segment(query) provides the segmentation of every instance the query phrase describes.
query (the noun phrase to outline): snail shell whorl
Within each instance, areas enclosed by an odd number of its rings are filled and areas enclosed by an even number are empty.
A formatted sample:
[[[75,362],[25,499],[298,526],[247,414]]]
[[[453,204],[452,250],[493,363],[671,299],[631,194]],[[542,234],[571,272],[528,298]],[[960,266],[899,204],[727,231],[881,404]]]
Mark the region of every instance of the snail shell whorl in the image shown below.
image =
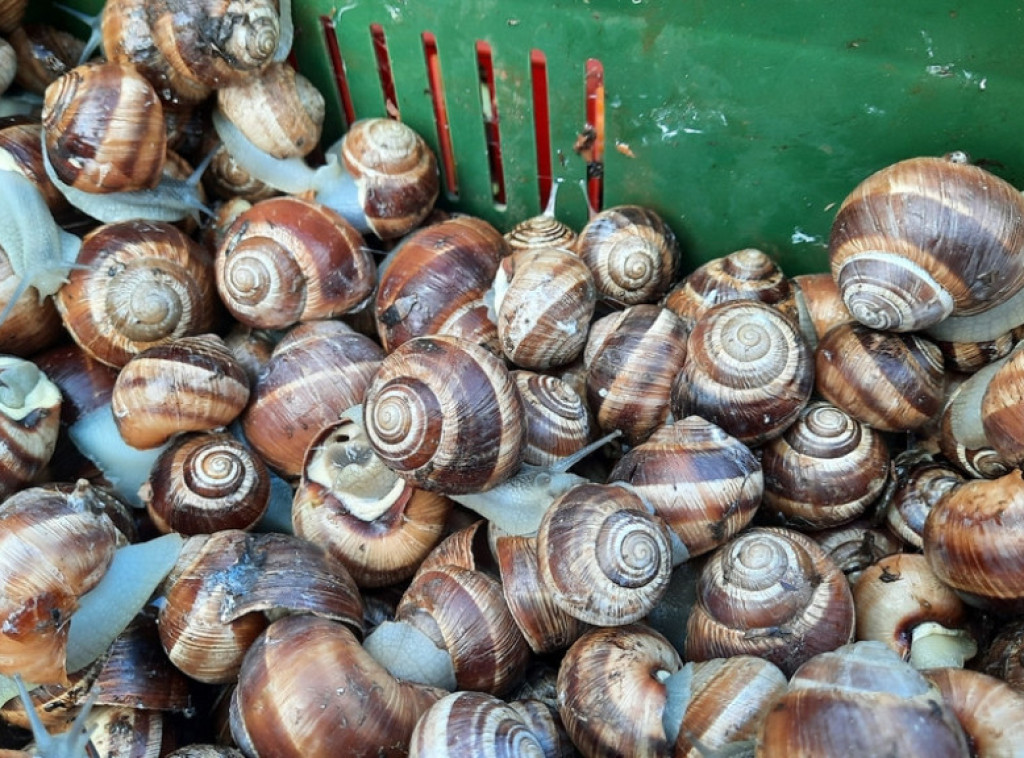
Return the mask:
[[[886,523],[890,530],[905,542],[918,550],[922,549],[923,543],[922,536],[928,513],[949,491],[963,482],[965,478],[952,466],[941,462],[927,461],[912,468],[898,485],[886,508]]]
[[[828,527],[851,521],[863,513],[881,492],[887,482],[890,460],[885,440],[868,427],[830,403],[819,401],[807,406],[796,421],[780,437],[766,443],[762,451],[765,482],[764,504],[770,509],[780,514],[791,524],[813,529]],[[807,475],[807,471],[815,471],[813,478]]]
[[[591,440],[591,425],[589,412],[581,396],[566,382],[556,377],[522,370],[514,370],[512,374],[522,398],[526,417],[526,438],[523,457],[525,463],[539,466],[550,465],[574,453]]]
[[[820,652],[833,649],[852,640],[855,625],[853,599],[847,579],[816,543],[804,535],[788,529],[768,527],[756,527],[744,531],[713,554],[702,570],[698,581],[697,602],[688,620],[685,657],[689,660],[701,660],[738,654],[757,655],[777,664],[788,676],[807,659]]]
[[[212,261],[201,246],[170,224],[136,221],[129,221],[100,226],[84,238],[77,261],[91,270],[73,270],[55,298],[65,326],[75,341],[95,359],[115,367],[123,366],[132,356],[157,343],[210,330],[213,326],[219,303],[212,275]]]
[[[625,205],[606,209],[595,215],[581,231],[577,244],[578,253],[592,271],[598,291],[604,296],[627,305],[654,302],[665,293],[674,281],[680,265],[681,253],[674,231],[653,210],[633,205]]]
[[[152,188],[159,183],[164,165],[167,142],[162,106],[152,85],[131,66],[114,63],[94,63],[77,67],[58,79],[45,90],[42,118],[45,150],[58,177],[67,185],[89,192],[104,193]]]
[[[576,246],[577,234],[569,226],[550,215],[542,214],[524,220],[518,223],[508,232],[504,236],[511,249],[515,251],[538,248],[560,248],[572,251]]]
[[[709,308],[697,322],[688,339],[686,359],[672,389],[672,408],[677,417],[699,415],[713,422],[746,444],[753,445],[778,436],[793,422],[810,398],[814,380],[813,356],[794,321],[772,307],[758,301],[733,300]]]
[[[364,423],[373,448],[389,467],[421,488],[448,493],[464,493],[485,490],[510,477],[521,464],[526,422],[516,384],[501,361],[483,348],[455,337],[416,337],[386,356],[366,393],[364,404]]]
[[[613,483],[606,485],[581,483],[556,500],[545,514],[538,529],[537,544],[540,575],[556,604],[568,613],[587,623],[603,626],[632,623],[647,615],[666,590],[671,575],[672,559],[668,530],[660,518],[651,513],[642,498],[626,485]]]
[[[382,239],[396,239],[415,229],[432,210],[440,187],[436,158],[422,137],[404,123],[392,118],[360,119],[352,124],[341,143],[341,160],[347,172],[354,178],[368,229]]]
[[[409,758],[464,758],[505,755],[526,758],[542,758],[546,755],[539,741],[518,712],[508,703],[487,693],[468,691],[460,691],[446,696],[430,707],[417,722],[410,740]]]
[[[1024,350],[1018,350],[995,372],[983,394],[981,406],[981,421],[987,441],[1003,460],[1018,467],[1024,464],[1024,384],[1021,377],[1024,370]]]
[[[925,157],[900,161],[868,177],[845,199],[834,222],[829,243],[832,272],[852,315],[870,328],[895,331],[913,331],[933,325],[952,314],[966,315],[983,311],[1006,300],[1024,280],[1024,199],[1014,187],[979,167],[944,159]]]
[[[255,525],[263,515],[269,501],[270,481],[265,464],[242,443],[228,433],[187,434],[175,440],[157,459],[140,496],[156,526],[163,533],[174,531],[184,534],[209,534],[224,529],[248,529]]]
[[[257,203],[237,216],[227,231],[215,257],[216,286],[228,310],[241,322],[257,328],[286,328],[298,322],[336,317],[359,307],[372,296],[376,274],[375,264],[359,233],[338,214],[322,205],[290,197],[275,197]]]

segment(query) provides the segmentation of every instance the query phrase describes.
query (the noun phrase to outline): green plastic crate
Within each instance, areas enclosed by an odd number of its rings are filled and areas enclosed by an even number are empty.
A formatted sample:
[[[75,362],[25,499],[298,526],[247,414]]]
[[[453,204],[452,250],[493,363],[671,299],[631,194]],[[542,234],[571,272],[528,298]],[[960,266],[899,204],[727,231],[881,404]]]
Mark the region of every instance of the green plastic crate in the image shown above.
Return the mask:
[[[1022,47],[1024,4],[1000,0],[937,3],[932,0],[837,2],[794,0],[758,3],[745,0],[353,0],[348,3],[295,0],[295,63],[328,97],[327,139],[341,135],[345,121],[332,47],[339,51],[355,118],[398,113],[438,151],[441,146],[424,40],[434,39],[455,170],[446,174],[441,205],[481,216],[503,229],[541,209],[544,186],[538,175],[549,164],[552,177],[563,182],[556,215],[578,228],[588,214],[579,182],[588,175],[587,161],[573,149],[588,127],[587,61],[601,62],[604,105],[603,204],[636,203],[652,206],[668,220],[684,243],[688,267],[749,245],[769,251],[788,274],[826,270],[826,238],[838,204],[865,175],[901,158],[960,149],[1019,187],[1024,176]],[[496,198],[488,142],[496,106],[504,196]],[[543,55],[549,118],[535,112],[536,56]],[[489,53],[493,75],[493,103],[480,68],[482,50]],[[393,99],[381,75],[384,47],[393,80]],[[98,11],[100,0],[78,0],[80,10]]]

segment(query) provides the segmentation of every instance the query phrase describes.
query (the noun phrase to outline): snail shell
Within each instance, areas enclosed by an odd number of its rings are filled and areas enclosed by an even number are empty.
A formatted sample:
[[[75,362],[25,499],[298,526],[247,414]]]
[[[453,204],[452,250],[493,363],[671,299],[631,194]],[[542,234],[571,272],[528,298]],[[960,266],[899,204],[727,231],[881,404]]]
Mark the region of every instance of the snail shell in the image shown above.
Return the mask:
[[[381,266],[375,305],[378,334],[385,351],[390,352],[410,338],[432,334],[456,334],[457,323],[467,318],[466,311],[486,311],[483,295],[492,285],[500,261],[508,252],[508,247],[500,233],[491,225],[475,217],[459,216],[416,231],[402,242]],[[491,327],[482,336],[482,344],[492,344],[499,355],[496,326],[485,315],[483,319]]]
[[[389,468],[419,487],[448,494],[475,492],[491,488],[512,475],[520,466],[526,429],[521,399],[510,374],[498,358],[477,345],[450,336],[419,337],[402,344],[385,358],[366,393],[364,404],[364,425],[373,448]]]
[[[808,344],[812,349],[816,349],[819,340],[834,326],[855,320],[843,301],[836,282],[829,272],[796,275],[792,280],[800,328]]]
[[[11,124],[0,129],[0,167],[17,171],[29,179],[42,195],[55,220],[61,223],[70,221],[72,216],[71,207],[64,196],[49,179],[43,162],[42,125],[36,122]]]
[[[779,436],[797,417],[809,400],[814,384],[813,356],[794,321],[770,306],[758,301],[735,300],[718,304],[705,311],[689,335],[685,361],[672,387],[671,404],[675,416],[699,415],[716,424],[745,444],[754,445]]]
[[[968,737],[973,749],[977,755],[996,756],[1010,756],[1017,752],[1024,737],[1024,726],[1019,717],[1024,710],[1024,696],[1014,690],[1004,682],[979,671],[947,667],[924,671],[924,676],[940,690],[943,699],[953,711]]]
[[[238,84],[219,88],[217,92],[217,106],[242,132],[252,143],[265,152],[277,158],[301,157],[311,152],[319,143],[325,115],[325,98],[305,76],[298,73],[290,64],[283,62],[272,62],[256,76]]]
[[[1024,394],[1021,374],[1024,370],[1024,349],[1015,352],[995,371],[985,388],[981,403],[981,420],[986,439],[1002,460],[1019,467],[1024,463]]]
[[[818,401],[805,407],[800,416],[780,437],[763,445],[761,460],[765,478],[764,505],[772,512],[778,514],[790,525],[810,529],[826,528],[851,521],[863,514],[882,491],[888,480],[890,457],[884,438],[869,427],[828,402]]]
[[[586,483],[575,486],[555,501],[544,515],[537,533],[538,562],[541,579],[556,604],[568,613],[589,624],[604,626],[633,623],[647,615],[667,589],[673,562],[668,530],[661,518],[653,514],[643,499],[630,486],[619,483],[603,485]]]
[[[270,480],[265,464],[250,450],[230,434],[216,432],[212,433],[184,435],[173,441],[158,457],[140,493],[140,497],[156,527],[163,533],[174,531],[184,534],[208,534],[225,529],[247,529],[253,527],[263,515],[269,502]]]
[[[816,389],[822,396],[857,419],[881,431],[909,431],[921,427],[938,415],[942,407],[945,379],[941,352],[931,341],[916,334],[877,331],[858,323],[836,326],[820,341],[815,357]]]
[[[794,286],[767,254],[757,248],[746,248],[712,260],[697,268],[676,285],[664,298],[663,305],[684,320],[690,329],[706,309],[721,302],[737,299],[757,300],[777,308],[791,318],[796,319],[798,315]]]
[[[577,234],[572,228],[547,213],[543,213],[526,219],[517,223],[504,236],[510,247],[514,252],[530,249],[559,248],[571,251],[575,249]]]
[[[341,624],[309,615],[285,617],[274,622],[254,643],[245,657],[231,701],[231,734],[247,755],[289,758],[318,755],[344,755],[356,758],[405,755],[416,721],[427,708],[446,693],[395,679],[365,651],[356,635]]]
[[[251,204],[279,195],[277,190],[252,176],[222,144],[214,149],[213,157],[207,170],[203,175],[203,184],[212,195],[225,201],[225,206],[237,200],[244,200]],[[223,205],[217,212],[218,219],[222,215]],[[230,224],[217,222],[225,228]]]
[[[0,6],[0,34],[8,35],[21,24],[28,6],[28,0],[5,0]]]
[[[687,333],[683,322],[669,310],[653,304],[644,304],[631,307],[598,320],[591,329],[584,357],[587,367],[586,390],[587,401],[601,430],[605,432],[621,429],[627,442],[635,444],[647,438],[668,416],[671,387],[685,362]]]
[[[523,370],[515,370],[511,372],[522,399],[526,418],[526,440],[523,453],[523,462],[536,466],[551,465],[581,449],[591,438],[591,424],[589,411],[582,397],[566,382],[556,377]]]
[[[997,479],[971,480],[953,489],[934,506],[927,517],[923,537],[924,552],[935,575],[952,588],[969,604],[1004,613],[1019,613],[1024,607],[1024,563],[1021,559],[1020,525],[1024,517],[1024,480],[1018,468]]]
[[[212,261],[204,249],[173,226],[164,223],[128,221],[98,227],[83,239],[78,262],[89,269],[71,271],[67,283],[58,291],[55,300],[65,326],[72,338],[96,360],[120,368],[134,355],[149,347],[175,338],[209,331],[214,325],[219,303],[213,279]]]
[[[125,442],[138,449],[155,448],[179,432],[210,430],[225,426],[235,419],[246,406],[250,393],[248,377],[219,336],[208,334],[191,337],[184,337],[148,349],[131,359],[120,371],[113,389],[111,407],[119,431]]]
[[[983,653],[979,662],[978,669],[1005,682],[1015,691],[1024,695],[1024,618],[1019,617],[997,625],[995,634],[987,648]]]
[[[764,481],[760,462],[750,449],[715,425],[697,416],[691,416],[660,428],[646,441],[626,452],[612,470],[608,481],[626,481],[638,490],[686,547],[683,559],[703,554],[726,542],[750,522],[762,500]]]
[[[341,420],[324,428],[309,444],[301,481],[293,498],[292,523],[296,534],[322,547],[344,564],[360,587],[386,586],[410,578],[424,559],[441,539],[452,503],[446,497],[414,487],[387,468],[373,451],[361,423],[361,411],[358,407],[345,412]]]
[[[77,65],[85,47],[85,42],[69,32],[47,24],[28,24],[16,28],[6,36],[15,49],[17,60],[15,84],[30,92],[42,95],[48,86]]]
[[[674,233],[654,210],[634,205],[624,205],[606,209],[594,215],[581,231],[577,243],[577,252],[591,270],[598,291],[602,296],[626,305],[655,302],[665,293],[675,280],[681,259],[681,252]]]
[[[45,149],[51,166],[64,184],[86,192],[105,193],[155,188],[161,179],[167,146],[162,106],[152,85],[130,65],[115,63],[94,63],[76,67],[46,88],[42,116]]]
[[[569,251],[552,248],[535,248],[502,258],[494,283],[494,305],[499,343],[506,357],[521,368],[541,370],[571,362],[582,353],[596,305],[596,292],[591,272],[579,257]]]
[[[847,524],[814,532],[810,535],[826,552],[831,559],[847,577],[852,587],[864,570],[886,556],[903,551],[903,545],[900,540],[884,529],[876,527],[865,518],[856,520]]]
[[[375,263],[361,236],[339,215],[325,206],[291,197],[275,197],[257,203],[237,216],[226,232],[215,256],[216,285],[222,300],[234,317],[247,325],[264,329],[284,329],[300,321],[332,318],[359,308],[372,296],[376,279]]]
[[[954,314],[960,316],[978,313],[1006,301],[1024,282],[1024,198],[1012,185],[984,170],[957,159],[922,157],[901,161],[880,170],[860,183],[840,206],[829,239],[830,268],[850,312],[861,323],[875,329],[905,332],[927,328]]]
[[[927,461],[912,468],[898,485],[886,508],[886,523],[890,530],[906,543],[920,550],[923,545],[922,536],[928,513],[947,493],[964,481],[964,477],[953,467],[944,463],[932,461]]]
[[[278,3],[274,0],[153,0],[147,3],[148,19],[154,41],[162,53],[182,76],[198,84],[215,89],[250,78],[271,62],[278,49],[281,33]]]
[[[853,600],[848,581],[835,564],[812,539],[792,530],[772,527],[755,527],[744,531],[713,553],[701,571],[697,589],[697,602],[688,618],[685,658],[695,661],[740,654],[756,655],[777,664],[788,676],[805,661],[819,653],[852,641],[855,623]]]
[[[49,463],[55,451],[60,430],[62,396],[58,387],[33,362],[13,356],[0,355],[0,462],[0,499],[6,498],[32,481]]]
[[[783,755],[804,758],[826,755],[892,755],[946,757],[969,755],[966,739],[955,715],[936,688],[895,653],[879,642],[863,641],[844,646],[815,656],[794,673],[787,690],[767,713],[758,730],[756,757]]]
[[[470,758],[501,755],[520,756],[524,758],[542,758],[546,755],[541,744],[519,712],[506,702],[488,693],[464,691],[450,694],[433,704],[418,720],[410,738],[410,758]]]

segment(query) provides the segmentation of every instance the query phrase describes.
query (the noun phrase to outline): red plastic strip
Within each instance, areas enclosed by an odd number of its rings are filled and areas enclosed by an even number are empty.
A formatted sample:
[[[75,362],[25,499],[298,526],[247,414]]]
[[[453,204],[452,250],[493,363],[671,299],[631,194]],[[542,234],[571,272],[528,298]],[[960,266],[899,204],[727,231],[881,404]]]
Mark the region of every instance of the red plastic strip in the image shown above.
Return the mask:
[[[454,199],[458,197],[458,184],[455,157],[451,139],[450,124],[447,112],[443,81],[438,53],[436,37],[432,32],[423,32],[422,37],[426,62],[428,81],[438,135],[438,142],[443,178],[448,195]]]
[[[495,86],[492,49],[488,43],[479,40],[476,44],[476,52],[480,83],[481,105],[493,199],[497,206],[504,206],[506,202],[506,192],[501,147],[499,114]]]
[[[603,65],[598,59],[588,59],[586,63],[586,108],[587,130],[592,131],[593,141],[586,156],[587,164],[587,190],[591,206],[597,211],[603,207],[604,166],[603,162],[605,135],[605,102]]]
[[[335,84],[345,120],[345,128],[355,120],[355,114],[351,95],[348,85],[345,69],[338,42],[334,20],[328,15],[321,15],[320,21],[325,44],[328,51]]]
[[[397,99],[394,78],[384,30],[381,24],[370,24],[370,29],[380,82],[387,115],[396,120],[400,119],[400,114]]]
[[[543,208],[547,206],[553,183],[549,100],[546,57],[544,53],[535,49],[530,54],[531,81],[539,199],[539,207]]]

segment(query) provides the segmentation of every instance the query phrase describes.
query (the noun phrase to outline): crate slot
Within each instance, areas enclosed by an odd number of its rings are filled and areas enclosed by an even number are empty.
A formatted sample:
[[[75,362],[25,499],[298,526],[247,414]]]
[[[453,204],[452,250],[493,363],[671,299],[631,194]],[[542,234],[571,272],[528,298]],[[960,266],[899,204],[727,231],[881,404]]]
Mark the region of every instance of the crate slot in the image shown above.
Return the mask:
[[[495,86],[493,58],[491,47],[487,42],[477,40],[476,45],[476,52],[480,83],[480,102],[487,150],[493,201],[496,207],[503,210],[506,205],[506,191],[502,158],[499,113]]]
[[[605,103],[604,70],[602,62],[595,58],[589,58],[585,65],[586,115],[587,122],[580,139],[578,152],[586,162],[587,184],[587,196],[591,208],[596,211],[603,208],[605,121]]]
[[[551,129],[547,69],[547,57],[541,50],[533,49],[530,53],[530,67],[531,93],[533,108],[533,123],[536,149],[539,207],[546,208],[552,189],[553,176],[552,168]]]
[[[389,117],[400,120],[400,114],[393,73],[385,32],[382,25],[375,23],[369,26],[377,67],[377,71],[380,81],[382,94],[386,112]]]
[[[340,50],[334,17],[327,15],[319,16],[321,30],[327,51],[333,80],[340,103],[345,121],[345,128],[355,120],[354,107],[348,83],[343,59]]]
[[[458,199],[459,192],[456,161],[451,136],[450,125],[445,96],[444,83],[441,68],[436,37],[432,32],[424,31],[421,36],[426,64],[428,83],[438,138],[438,156],[442,171],[442,179],[448,198],[453,201]]]

